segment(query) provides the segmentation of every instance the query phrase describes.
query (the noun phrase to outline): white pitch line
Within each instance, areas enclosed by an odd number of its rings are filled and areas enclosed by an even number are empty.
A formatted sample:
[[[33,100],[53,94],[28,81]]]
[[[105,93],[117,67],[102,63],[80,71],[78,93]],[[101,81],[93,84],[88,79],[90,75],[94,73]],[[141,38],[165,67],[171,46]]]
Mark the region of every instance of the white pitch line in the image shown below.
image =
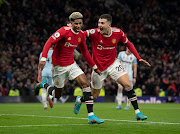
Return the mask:
[[[47,127],[61,126],[74,126],[79,125],[77,126],[90,125],[88,124],[47,124],[43,125],[22,125],[8,126],[0,126],[0,128],[4,128],[9,127],[7,128],[12,127],[45,127],[49,126]]]
[[[20,116],[35,117],[42,117],[53,118],[57,118],[72,119],[83,119],[87,120],[87,118],[83,118],[73,117],[66,117],[52,116],[46,116],[32,115],[28,115],[14,114],[0,114],[3,115],[16,116]],[[143,124],[158,124],[173,125],[180,125],[180,123],[176,123],[164,122],[156,122],[148,121],[144,121],[143,120]],[[141,124],[142,122],[140,121],[125,120],[110,119],[102,119],[105,120],[109,121],[122,122],[130,122],[134,124]]]

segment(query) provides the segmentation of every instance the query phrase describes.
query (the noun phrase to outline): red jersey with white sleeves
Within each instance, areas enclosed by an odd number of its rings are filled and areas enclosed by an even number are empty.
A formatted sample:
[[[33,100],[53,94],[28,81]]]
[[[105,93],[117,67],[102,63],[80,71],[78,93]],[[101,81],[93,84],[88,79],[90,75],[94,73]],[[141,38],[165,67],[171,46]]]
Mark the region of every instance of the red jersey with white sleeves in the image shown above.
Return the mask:
[[[52,56],[52,62],[56,65],[62,66],[66,66],[70,65],[74,63],[74,51],[78,45],[83,56],[91,67],[93,67],[95,64],[90,55],[86,45],[86,37],[83,31],[78,32],[80,33],[75,33],[70,27],[66,26],[64,26],[55,32],[46,42],[42,52],[42,58],[47,58],[47,54],[49,50],[52,45],[55,45],[54,50]]]
[[[111,34],[109,35],[102,35],[100,32],[99,28],[95,29],[91,29],[84,32],[85,33],[87,37],[89,37],[92,42],[92,56],[94,61],[100,70],[101,71],[103,71],[109,67],[115,60],[117,56],[116,50],[117,48],[117,43],[120,41],[124,43],[135,56],[138,60],[141,59],[141,58],[137,52],[133,44],[129,41],[124,33],[121,29],[115,27],[111,27]]]

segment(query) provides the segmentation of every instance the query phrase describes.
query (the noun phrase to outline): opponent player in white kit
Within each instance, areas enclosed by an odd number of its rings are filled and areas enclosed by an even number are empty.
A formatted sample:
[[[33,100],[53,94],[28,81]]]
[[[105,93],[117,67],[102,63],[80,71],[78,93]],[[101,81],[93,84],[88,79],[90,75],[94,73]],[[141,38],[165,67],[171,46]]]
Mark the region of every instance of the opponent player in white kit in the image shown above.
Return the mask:
[[[127,72],[130,80],[130,81],[132,88],[134,84],[135,86],[137,74],[137,60],[136,58],[126,46],[126,51],[123,51],[119,53],[117,59],[120,60],[121,63]],[[123,95],[122,90],[123,92],[123,86],[120,84],[118,84],[118,90],[117,95],[118,107],[117,105],[116,109],[121,109],[122,99]],[[128,98],[127,99],[127,104],[125,108],[123,109],[128,110],[129,110],[130,104],[130,102]]]
[[[138,120],[143,120],[147,119],[147,116],[144,116],[140,111],[138,107],[137,98],[135,93],[130,83],[129,77],[127,73],[120,63],[116,58],[117,57],[116,52],[117,44],[119,41],[123,42],[125,46],[127,46],[129,50],[133,53],[140,63],[141,62],[142,62],[149,66],[151,66],[148,62],[142,59],[137,52],[133,44],[129,41],[124,33],[121,29],[115,27],[111,27],[112,19],[111,15],[107,14],[104,14],[100,16],[98,23],[98,27],[99,28],[95,29],[88,30],[85,32],[87,36],[92,42],[92,56],[94,61],[102,73],[102,75],[98,75],[97,73],[93,71],[92,73],[91,80],[92,92],[93,98],[97,98],[99,95],[104,79],[106,79],[108,75],[109,76],[115,80],[115,81],[123,86],[127,92],[127,95],[133,106],[135,111],[137,121]],[[77,98],[75,104],[79,103],[77,104],[75,108],[76,110],[74,111],[79,111],[81,104],[81,102],[82,98]]]
[[[84,73],[76,63],[74,60],[74,51],[78,45],[83,56],[91,67],[93,67],[94,71],[99,74],[101,74],[101,72],[97,67],[88,51],[86,44],[86,37],[84,33],[81,29],[83,24],[83,17],[81,13],[77,12],[73,12],[69,17],[70,23],[71,23],[71,27],[65,26],[56,31],[47,41],[43,49],[42,53],[42,57],[39,63],[38,70],[41,72],[43,69],[47,56],[48,51],[51,46],[55,44],[54,50],[52,56],[52,63],[55,65],[53,79],[54,83],[54,87],[49,86],[48,84],[42,81],[37,86],[46,88],[48,92],[48,93],[52,95],[52,92],[55,88],[55,97],[58,98],[62,95],[62,93],[64,86],[64,81],[67,79],[74,80],[80,85],[83,90],[83,95],[82,100],[86,103],[88,114],[88,123],[90,124],[97,123],[99,124],[104,122],[105,121],[99,119],[94,115],[93,110],[93,105],[94,103],[93,98],[91,94],[91,89],[86,77]]]
[[[46,81],[49,85],[54,86],[53,84],[52,75],[52,70],[51,72],[52,66],[52,56],[53,50],[51,47],[50,50],[48,52],[46,60],[46,63],[41,73],[41,75],[38,75],[38,81],[41,81],[41,79]],[[42,88],[42,95],[41,93],[42,102],[44,106],[44,110],[48,109],[47,108],[47,104],[46,101],[48,100],[50,106],[52,109],[53,105],[52,100],[53,96],[49,95],[47,98],[47,93],[45,88]],[[43,58],[42,57],[42,54],[41,52],[39,59]],[[37,86],[36,88],[38,89]]]

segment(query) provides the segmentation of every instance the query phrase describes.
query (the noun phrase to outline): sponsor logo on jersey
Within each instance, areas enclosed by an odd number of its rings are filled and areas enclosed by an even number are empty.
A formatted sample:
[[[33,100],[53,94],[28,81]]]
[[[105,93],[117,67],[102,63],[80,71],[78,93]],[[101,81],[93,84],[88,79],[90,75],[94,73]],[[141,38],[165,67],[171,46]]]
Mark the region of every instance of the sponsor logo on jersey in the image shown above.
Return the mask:
[[[114,37],[112,40],[113,45],[114,44],[116,43],[116,39]]]
[[[90,32],[90,34],[94,34],[95,33],[95,29],[91,29]]]
[[[72,43],[66,42],[64,46],[69,47],[78,47],[75,45],[70,44]]]
[[[60,33],[58,32],[57,32],[53,35],[52,36],[52,37],[55,41],[59,36],[60,38]]]
[[[81,42],[81,38],[79,36],[78,40],[79,44]]]
[[[116,47],[103,47],[102,45],[98,45],[97,48],[98,49],[100,50],[105,49],[114,49]]]

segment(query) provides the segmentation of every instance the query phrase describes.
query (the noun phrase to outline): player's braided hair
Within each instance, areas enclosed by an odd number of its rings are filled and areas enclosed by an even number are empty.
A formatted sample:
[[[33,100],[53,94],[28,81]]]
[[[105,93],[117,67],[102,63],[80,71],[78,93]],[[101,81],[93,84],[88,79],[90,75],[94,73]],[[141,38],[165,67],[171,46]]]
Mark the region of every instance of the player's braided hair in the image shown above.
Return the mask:
[[[72,21],[76,20],[77,19],[83,19],[83,15],[79,12],[74,12],[69,16],[69,20]]]

